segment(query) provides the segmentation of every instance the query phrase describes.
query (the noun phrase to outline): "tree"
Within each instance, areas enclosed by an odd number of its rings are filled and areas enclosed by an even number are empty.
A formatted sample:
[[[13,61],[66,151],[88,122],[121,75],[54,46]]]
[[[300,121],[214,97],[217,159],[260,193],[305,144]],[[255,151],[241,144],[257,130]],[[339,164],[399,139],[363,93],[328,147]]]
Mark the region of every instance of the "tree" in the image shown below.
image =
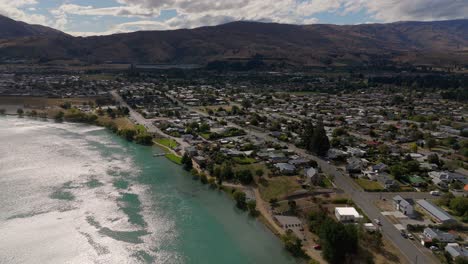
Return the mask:
[[[312,144],[312,140],[314,133],[314,128],[311,122],[308,122],[305,126],[303,133],[301,137],[301,143],[302,145],[305,149],[310,151],[311,149]]]
[[[259,212],[256,209],[256,201],[250,200],[252,201],[247,202],[247,207],[249,211],[249,213],[250,215],[255,217],[258,216]]]
[[[311,143],[310,150],[311,151],[316,154],[320,156],[325,156],[330,148],[330,143],[328,137],[324,128],[322,124],[320,124],[316,127],[315,127]]]
[[[205,123],[202,123],[199,128],[199,130],[201,133],[205,133],[210,131],[210,127],[209,124]]]
[[[294,234],[291,230],[287,230],[286,234],[281,237],[284,243],[285,247],[285,249],[289,251],[294,257],[305,257],[306,255],[302,248],[302,241],[294,235]]]
[[[397,180],[401,180],[405,175],[407,173],[406,168],[398,164],[390,167],[390,172],[393,177]]]
[[[2,108],[1,110],[0,108],[0,115],[5,115],[6,114],[6,110]]]
[[[353,225],[345,225],[335,222],[332,218],[327,218],[320,227],[319,236],[322,242],[323,254],[324,258],[331,264],[340,264],[345,262],[346,258],[352,255],[357,253],[358,247],[358,235],[356,227]]]
[[[184,170],[189,171],[193,168],[193,163],[191,157],[186,153],[182,156],[181,162],[183,166]]]
[[[54,116],[55,121],[56,120],[57,121],[63,121],[64,116],[64,112],[60,111]]]
[[[427,156],[427,159],[429,163],[435,164],[439,166],[441,166],[442,165],[438,155],[434,153],[435,154],[431,154]]]
[[[247,169],[244,170],[239,171],[236,173],[236,177],[242,184],[247,185],[253,182],[253,177],[251,171]]]
[[[153,140],[152,136],[146,133],[141,133],[136,136],[135,141],[137,144],[146,145],[148,145],[149,146],[153,144]]]
[[[207,184],[208,183],[208,179],[206,175],[207,174],[201,173],[200,176],[200,180],[203,184]]]
[[[128,141],[133,141],[133,140],[137,133],[136,130],[132,129],[123,129],[119,131],[119,134],[123,137]]]
[[[459,256],[455,258],[454,264],[468,264],[468,259],[464,257],[460,256]]]
[[[428,149],[432,149],[433,148],[437,145],[437,141],[435,139],[431,138],[430,138],[426,140],[426,146]]]
[[[468,198],[466,197],[454,197],[450,202],[450,208],[456,215],[461,216],[462,216],[468,212]]]
[[[261,169],[257,169],[255,172],[256,176],[261,177],[264,175],[264,171]]]
[[[233,194],[234,199],[236,202],[236,206],[240,209],[245,210],[246,208],[246,194],[244,192],[240,191],[235,191]]]
[[[411,152],[416,153],[418,152],[418,145],[415,143],[413,143],[409,145]]]
[[[288,201],[289,211],[292,215],[297,215],[298,211],[297,209],[297,205],[296,201],[292,200],[290,201]]]
[[[345,135],[349,134],[348,133],[343,127],[339,127],[335,129],[334,128],[333,135],[332,133],[333,137],[337,137]]]
[[[234,178],[234,173],[230,164],[226,163],[224,163],[222,167],[221,174],[222,179],[226,180],[230,180]]]
[[[17,112],[18,116],[22,117],[24,113],[24,110],[22,108],[18,108],[20,109],[17,109]]]
[[[320,156],[325,156],[330,147],[330,143],[328,137],[324,128],[322,124],[318,124],[315,128],[310,121],[305,126],[302,137],[302,144],[304,148]]]

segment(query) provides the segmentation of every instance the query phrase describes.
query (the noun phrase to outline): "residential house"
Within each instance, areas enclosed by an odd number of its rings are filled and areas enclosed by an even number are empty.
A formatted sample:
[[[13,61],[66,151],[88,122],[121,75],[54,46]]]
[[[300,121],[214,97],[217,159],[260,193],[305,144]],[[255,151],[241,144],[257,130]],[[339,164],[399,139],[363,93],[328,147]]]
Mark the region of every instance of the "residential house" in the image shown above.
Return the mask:
[[[438,229],[430,228],[425,228],[423,232],[423,235],[422,244],[433,242],[435,240],[440,241],[438,242],[448,243],[455,242],[456,238],[456,236],[452,234],[445,232],[442,231]]]
[[[445,246],[445,251],[454,259],[458,257],[465,258],[463,259],[468,259],[468,249],[465,248],[461,246],[457,243],[448,243],[446,247]]]
[[[287,175],[291,175],[295,174],[296,170],[296,167],[294,165],[287,163],[278,163],[273,166],[275,167],[279,170],[281,174]]]
[[[313,185],[319,184],[321,179],[319,174],[318,173],[317,169],[316,169],[312,167],[304,170],[305,177],[306,177],[308,182]]]
[[[361,173],[362,170],[365,165],[361,158],[353,157],[352,157],[348,159],[347,160],[346,170],[350,173]]]
[[[289,161],[289,158],[287,157],[282,153],[270,153],[268,156],[268,160],[272,163],[285,163]]]
[[[412,204],[408,201],[399,195],[393,197],[393,204],[396,210],[400,211],[401,212],[405,215],[410,216],[410,217],[414,215],[414,209]]]
[[[391,178],[391,176],[387,173],[379,173],[377,177],[377,181],[386,189],[393,189],[398,187],[399,186],[397,182]]]

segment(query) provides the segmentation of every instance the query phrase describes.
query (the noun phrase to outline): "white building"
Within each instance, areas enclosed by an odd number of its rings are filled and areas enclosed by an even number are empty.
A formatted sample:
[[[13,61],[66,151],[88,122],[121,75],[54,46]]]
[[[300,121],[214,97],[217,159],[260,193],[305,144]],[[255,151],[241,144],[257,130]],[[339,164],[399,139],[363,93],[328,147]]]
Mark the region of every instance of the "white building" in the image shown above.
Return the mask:
[[[395,209],[402,212],[404,215],[409,216],[413,216],[414,214],[414,210],[413,205],[399,195],[393,197],[393,201]]]
[[[363,216],[359,214],[357,210],[353,207],[336,207],[335,210],[335,215],[338,221],[343,222],[353,222],[361,220],[363,217]]]

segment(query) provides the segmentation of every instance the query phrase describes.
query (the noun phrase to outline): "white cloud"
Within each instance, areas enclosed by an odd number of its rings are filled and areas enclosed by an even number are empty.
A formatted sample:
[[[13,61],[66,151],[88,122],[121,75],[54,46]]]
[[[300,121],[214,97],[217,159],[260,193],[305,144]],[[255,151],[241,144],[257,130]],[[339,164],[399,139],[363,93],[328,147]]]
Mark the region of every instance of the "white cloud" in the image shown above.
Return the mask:
[[[438,20],[455,19],[468,18],[468,0],[350,0],[345,3],[345,12],[354,12],[364,10],[373,17],[378,20],[385,22],[389,22],[413,20],[424,21]]]
[[[242,20],[302,24],[311,24],[319,22],[315,15],[326,12],[341,16],[362,11],[368,15],[363,17],[363,21],[373,20],[387,22],[406,20],[434,20],[464,18],[468,18],[468,0],[115,0],[118,4],[114,7],[98,8],[97,7],[72,4],[64,4],[51,11],[56,20],[54,25],[62,30],[66,28],[68,15],[90,16],[95,17],[106,16],[140,18],[140,21],[118,24],[100,33],[107,34],[140,30],[159,30],[181,28],[190,28],[215,25],[228,22]],[[163,20],[160,15],[163,10],[176,10],[177,16],[158,22],[153,19]],[[36,4],[35,0],[21,0],[16,2],[21,6]],[[69,32],[80,34],[87,34],[82,32]],[[7,0],[0,0],[0,8],[2,3]]]
[[[46,16],[35,14],[29,14],[24,11],[23,8],[33,8],[31,7],[38,4],[38,2],[34,0],[0,0],[0,14],[16,20],[18,20],[33,24],[39,24],[46,25],[48,24]]]

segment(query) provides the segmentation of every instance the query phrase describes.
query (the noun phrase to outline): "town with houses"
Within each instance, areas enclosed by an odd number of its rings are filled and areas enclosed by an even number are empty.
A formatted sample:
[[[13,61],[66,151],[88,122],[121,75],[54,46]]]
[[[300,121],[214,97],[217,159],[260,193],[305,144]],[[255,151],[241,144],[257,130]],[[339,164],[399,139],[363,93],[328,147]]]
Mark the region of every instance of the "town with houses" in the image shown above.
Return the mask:
[[[324,216],[346,225],[356,225],[364,234],[358,238],[371,244],[380,238],[381,244],[369,248],[370,253],[384,259],[383,263],[452,263],[457,260],[468,259],[468,111],[466,102],[442,98],[441,93],[391,89],[384,86],[327,93],[326,87],[337,87],[332,80],[322,77],[314,78],[313,86],[323,88],[315,91],[305,91],[269,89],[244,82],[192,83],[167,78],[144,80],[127,79],[120,76],[116,78],[87,78],[83,75],[51,74],[14,75],[0,74],[0,108],[3,114],[17,114],[20,107],[27,116],[28,111],[45,110],[54,107],[22,103],[4,106],[6,100],[38,97],[67,99],[82,98],[91,101],[100,98],[107,98],[104,104],[71,103],[70,107],[87,114],[110,115],[113,109],[124,107],[129,110],[126,118],[136,125],[143,126],[156,144],[166,149],[178,163],[190,164],[194,174],[205,177],[214,186],[224,186],[237,202],[252,205],[260,220],[279,236],[293,236],[300,240],[300,247],[307,255],[321,263],[325,263],[321,254],[322,248],[326,247],[313,223]]]

